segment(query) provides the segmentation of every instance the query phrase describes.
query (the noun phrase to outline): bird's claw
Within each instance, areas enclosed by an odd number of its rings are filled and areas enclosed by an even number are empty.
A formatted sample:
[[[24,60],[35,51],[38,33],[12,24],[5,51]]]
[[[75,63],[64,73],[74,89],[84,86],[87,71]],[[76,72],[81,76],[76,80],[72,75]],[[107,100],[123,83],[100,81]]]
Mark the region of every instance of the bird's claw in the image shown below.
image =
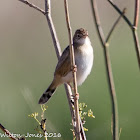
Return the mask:
[[[79,93],[74,94],[76,95],[71,95],[74,100],[79,100]]]
[[[77,72],[77,65],[73,65],[71,69],[73,72]]]

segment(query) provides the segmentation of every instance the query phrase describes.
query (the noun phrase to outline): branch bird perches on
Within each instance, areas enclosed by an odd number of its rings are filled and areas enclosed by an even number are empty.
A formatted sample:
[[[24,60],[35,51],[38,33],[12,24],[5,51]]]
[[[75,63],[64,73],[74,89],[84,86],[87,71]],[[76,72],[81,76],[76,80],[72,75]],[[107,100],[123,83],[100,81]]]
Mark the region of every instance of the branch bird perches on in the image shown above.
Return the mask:
[[[61,49],[58,38],[57,37],[56,31],[55,29],[51,15],[51,1],[49,0],[45,0],[45,11],[33,4],[26,0],[20,0],[18,1],[22,2],[27,5],[35,9],[40,12],[44,15],[45,15],[47,20],[51,35],[53,42],[57,57],[59,59],[61,55]],[[68,101],[70,109],[72,120],[72,124],[74,128],[74,129],[76,133],[75,120],[75,111],[73,109],[73,105],[71,101],[72,93],[70,87],[66,84],[64,84],[65,88]],[[80,134],[82,138],[82,140],[86,140],[86,138],[82,122],[80,118],[80,117],[79,115],[80,127]]]

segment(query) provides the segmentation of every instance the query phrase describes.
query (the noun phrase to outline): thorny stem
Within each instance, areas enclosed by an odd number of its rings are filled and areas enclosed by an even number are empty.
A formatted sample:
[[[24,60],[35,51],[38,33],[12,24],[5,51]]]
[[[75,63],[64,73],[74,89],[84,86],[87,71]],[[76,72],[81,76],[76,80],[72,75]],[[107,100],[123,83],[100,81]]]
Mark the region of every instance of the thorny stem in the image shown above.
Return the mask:
[[[105,37],[100,23],[100,19],[98,13],[97,7],[96,0],[91,0],[91,6],[93,14],[93,15],[95,22],[97,31],[102,45],[103,46],[104,54],[105,63],[107,75],[109,87],[111,100],[112,104],[112,108],[113,122],[113,140],[118,140],[119,138],[119,134],[118,129],[119,131],[118,120],[118,110],[117,101],[115,87],[113,77],[111,63],[109,53],[109,45],[108,47],[106,40],[105,42]],[[116,25],[115,25],[113,29],[112,28],[112,32],[114,30]]]
[[[75,67],[75,63],[74,52],[73,46],[72,43],[73,45],[72,34],[72,30],[71,28],[69,15],[68,4],[67,0],[64,0],[65,13],[67,26],[68,30],[69,38],[70,54],[71,62],[71,67],[73,68]],[[73,84],[75,97],[74,104],[75,109],[76,125],[76,130],[75,135],[76,133],[76,139],[79,140],[80,140],[80,127],[79,114],[78,99],[76,97],[77,92],[78,94],[77,86],[76,75],[76,71],[73,71]]]

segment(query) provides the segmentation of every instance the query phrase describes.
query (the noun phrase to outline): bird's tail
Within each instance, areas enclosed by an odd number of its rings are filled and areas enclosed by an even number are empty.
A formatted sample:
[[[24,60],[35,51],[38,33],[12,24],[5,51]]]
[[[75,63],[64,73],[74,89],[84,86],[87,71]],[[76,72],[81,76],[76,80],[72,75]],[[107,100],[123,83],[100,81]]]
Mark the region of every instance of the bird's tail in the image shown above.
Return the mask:
[[[53,81],[50,86],[48,88],[42,95],[40,98],[38,103],[41,104],[45,104],[47,101],[48,103],[48,101],[52,96],[56,89],[56,85],[55,87]]]

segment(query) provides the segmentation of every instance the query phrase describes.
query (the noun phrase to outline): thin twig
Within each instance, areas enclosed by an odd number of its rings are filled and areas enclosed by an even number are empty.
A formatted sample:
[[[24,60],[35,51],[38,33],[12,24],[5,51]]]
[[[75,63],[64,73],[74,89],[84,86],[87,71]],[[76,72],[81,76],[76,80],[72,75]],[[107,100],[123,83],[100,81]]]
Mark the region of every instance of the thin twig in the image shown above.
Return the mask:
[[[113,140],[118,140],[119,138],[119,134],[118,129],[119,131],[118,124],[118,112],[117,101],[115,87],[113,77],[112,71],[110,58],[109,53],[109,47],[107,46],[107,42],[105,41],[105,37],[101,26],[100,23],[100,19],[98,15],[97,4],[96,5],[96,0],[91,0],[91,6],[93,14],[94,19],[96,24],[96,28],[102,45],[103,46],[104,54],[106,69],[107,75],[109,86],[110,93],[112,105],[112,109],[113,121]]]
[[[133,37],[135,46],[136,54],[138,59],[139,67],[140,69],[140,47],[138,35],[136,30],[131,31],[133,32]]]
[[[40,12],[45,15],[47,20],[48,24],[51,34],[53,42],[57,57],[59,59],[61,55],[61,49],[58,38],[57,37],[56,31],[52,20],[51,13],[51,1],[49,0],[45,0],[45,11],[42,10],[41,11],[43,11],[44,12]],[[75,130],[76,132],[76,128],[74,123],[75,121],[75,117],[74,113],[75,114],[73,109],[73,105],[71,101],[72,93],[68,85],[66,84],[64,84],[65,86],[66,93],[70,109],[70,111],[72,119],[72,123]],[[80,120],[81,131],[80,132],[83,139],[84,140],[86,140],[85,132],[84,131],[82,121]],[[26,4],[35,9],[39,9],[41,8],[36,8],[34,8],[38,6],[34,6],[35,5],[30,3],[30,4],[25,3]],[[23,0],[18,0],[21,1],[22,1],[24,4]],[[39,11],[40,11],[40,10],[38,10]]]
[[[45,11],[35,5],[31,3],[27,0],[20,0],[18,1],[22,2],[27,5],[35,9],[45,15]]]
[[[13,135],[1,124],[0,123],[0,128],[4,133],[8,135],[11,140],[19,140],[17,138],[13,137]]]
[[[57,56],[58,60],[60,58],[61,54],[61,49],[58,38],[56,34],[56,31],[52,20],[51,13],[51,1],[49,0],[45,0],[45,9],[46,17],[50,31],[52,38],[55,49]]]
[[[94,19],[96,26],[97,31],[99,36],[100,41],[103,47],[105,44],[105,38],[101,25],[99,18],[99,15],[97,11],[96,1],[92,0],[94,1],[91,0],[91,6]]]
[[[140,4],[139,0],[135,0],[135,13],[134,20],[134,24],[132,24],[128,18],[124,15],[123,14],[123,19],[124,19],[131,29],[133,35],[135,47],[137,58],[137,59],[139,66],[139,70],[140,68],[140,46],[138,38],[137,30],[139,15],[139,2]],[[122,15],[122,13],[120,9],[116,6],[112,0],[108,0],[108,1],[119,14]]]
[[[65,13],[67,26],[68,30],[69,39],[70,53],[71,63],[71,67],[73,68],[75,67],[75,63],[74,50],[73,45],[72,34],[72,30],[71,28],[69,15],[68,4],[67,0],[64,0]],[[75,111],[76,123],[76,130],[75,135],[76,133],[76,139],[79,140],[80,140],[80,127],[79,112],[78,100],[79,99],[75,98],[74,102]],[[77,72],[73,70],[73,80],[74,94],[75,94],[74,96],[76,97],[76,94],[78,93],[77,86],[76,73]]]
[[[122,13],[122,11],[114,4],[112,0],[108,0],[108,1],[114,8],[121,16],[122,14],[123,16],[123,18],[130,27],[132,27],[133,26],[129,19],[124,15]]]
[[[40,127],[42,130],[44,134],[45,140],[47,140],[47,136],[46,125],[46,119],[42,118]]]
[[[135,0],[135,8],[134,21],[134,27],[138,28],[136,27],[138,27],[139,13],[139,4],[140,4],[139,0]]]
[[[47,140],[47,136],[46,125],[46,119],[44,117],[44,111],[45,113],[44,108],[43,109],[41,105],[42,112],[41,116],[41,120],[40,127],[44,133],[45,140]]]
[[[50,0],[45,0],[45,11],[47,20],[51,34],[55,49],[58,60],[59,59],[61,55],[61,50],[58,38],[57,37],[54,25],[52,20],[51,13],[51,4]],[[73,108],[73,106],[71,102],[72,93],[68,85],[66,84],[64,84],[65,86],[66,93],[70,109],[72,119],[72,123],[75,130],[76,130],[76,128],[74,124],[75,120],[74,113],[75,115]],[[84,138],[84,140],[86,140],[85,133],[83,127],[82,121],[80,121],[81,129],[81,134]]]
[[[65,88],[67,95],[66,93],[69,105],[72,118],[72,123],[75,131],[76,131],[75,122],[75,116],[74,113],[75,115],[75,110],[73,109],[74,107],[72,103],[73,102],[71,98],[72,97],[72,93],[70,87],[66,84],[64,84]],[[86,140],[86,137],[85,132],[83,126],[83,124],[81,120],[80,116],[79,114],[80,124],[80,130],[81,128],[80,132],[82,139],[82,140]]]
[[[106,42],[108,42],[116,26],[119,22],[122,17],[125,13],[126,12],[126,8],[124,8],[121,15],[120,15],[113,25],[111,29],[108,34],[107,39],[106,37]]]
[[[55,28],[52,20],[51,13],[51,1],[49,0],[45,0],[45,10],[47,14],[46,13],[46,17],[48,24],[51,34],[52,38],[56,53],[58,59],[60,58],[61,54],[61,50],[58,38],[56,34]],[[76,129],[74,124],[74,120],[75,121],[73,108],[71,102],[71,97],[72,93],[68,85],[66,84],[64,84],[65,88],[68,101],[70,109],[72,119],[72,123],[75,130]]]
[[[139,65],[139,69],[140,67],[140,46],[137,32],[138,23],[139,17],[139,2],[140,4],[139,0],[135,0],[135,12],[134,21],[133,25],[131,29],[132,29],[133,36],[135,47],[136,52]]]

